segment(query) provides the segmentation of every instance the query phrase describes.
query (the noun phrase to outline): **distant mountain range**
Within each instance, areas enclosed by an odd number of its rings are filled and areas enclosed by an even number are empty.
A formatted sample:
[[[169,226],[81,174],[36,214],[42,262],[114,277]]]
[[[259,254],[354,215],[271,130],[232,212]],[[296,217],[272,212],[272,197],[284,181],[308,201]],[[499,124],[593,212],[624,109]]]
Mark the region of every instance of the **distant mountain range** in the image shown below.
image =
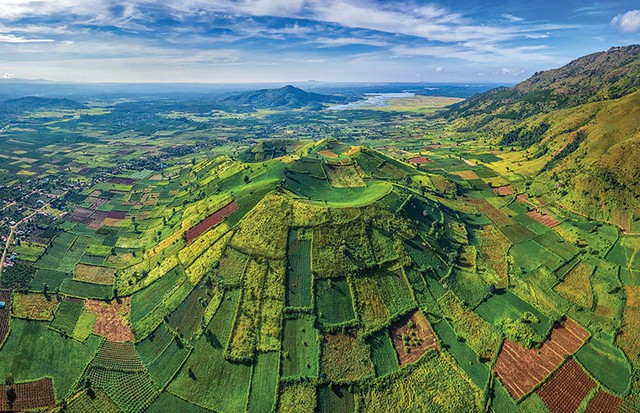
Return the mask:
[[[300,109],[304,108],[311,109],[321,109],[326,104],[334,104],[345,103],[348,99],[342,96],[326,95],[316,93],[308,92],[293,86],[289,85],[276,89],[264,89],[233,95],[223,99],[225,103],[229,104],[249,106],[255,109]]]
[[[35,111],[64,110],[73,110],[86,108],[85,104],[70,99],[50,98],[46,98],[31,96],[7,100],[0,104],[0,113],[11,114],[16,114]]]

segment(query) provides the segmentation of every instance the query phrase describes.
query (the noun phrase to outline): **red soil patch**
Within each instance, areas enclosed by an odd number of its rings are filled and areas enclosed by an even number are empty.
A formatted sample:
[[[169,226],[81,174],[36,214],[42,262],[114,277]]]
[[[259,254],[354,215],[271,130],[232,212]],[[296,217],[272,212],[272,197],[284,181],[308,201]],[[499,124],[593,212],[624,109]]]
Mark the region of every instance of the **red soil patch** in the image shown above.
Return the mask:
[[[95,230],[101,227],[104,221],[108,214],[107,212],[103,211],[96,211],[90,218],[88,223],[88,227]]]
[[[545,215],[536,210],[537,211],[531,211],[527,212],[527,215],[532,218],[546,226],[550,227],[551,228],[556,226],[560,224],[561,223],[549,215]]]
[[[2,290],[0,293],[0,301],[4,301],[6,305],[4,309],[0,309],[0,346],[1,346],[8,334],[10,325],[9,325],[11,305],[11,292]]]
[[[540,349],[534,349],[528,350],[521,346],[509,341],[505,341],[495,366],[495,372],[505,387],[514,399],[518,400],[527,394],[563,362],[566,356],[573,355],[584,343],[590,334],[577,323],[571,319],[567,318],[562,326],[555,326],[549,338],[544,342]]]
[[[516,200],[522,203],[527,203],[528,199],[529,199],[527,194],[525,193],[521,193],[523,194],[519,194],[516,196]]]
[[[89,218],[94,212],[94,210],[86,208],[81,207],[77,207],[71,214],[66,216],[67,221],[82,223],[87,223],[91,220]]]
[[[94,328],[94,334],[105,337],[107,340],[115,342],[125,342],[133,340],[133,335],[130,327],[128,321],[131,303],[131,297],[121,298],[120,303],[114,300],[109,303],[103,301],[88,299],[85,305],[86,310],[98,314]]]
[[[318,152],[318,155],[320,155],[327,158],[332,159],[338,158],[339,156],[330,150],[323,150]]]
[[[116,177],[112,177],[114,178],[110,178],[107,182],[115,184],[130,185],[135,184],[136,180],[132,178]]]
[[[586,413],[616,413],[622,401],[621,399],[617,397],[605,392],[601,390],[598,390],[595,395],[593,399],[590,401],[586,411]]]
[[[91,203],[90,209],[96,209],[102,205],[110,201],[107,199],[90,196],[85,199],[85,202]]]
[[[8,386],[4,385],[0,385],[0,411],[23,411],[29,409],[34,409],[46,407],[54,407],[56,404],[53,386],[50,378],[44,378],[39,380],[26,383],[22,383],[14,384],[14,388],[16,397],[11,406],[7,397],[7,390]]]
[[[428,163],[433,161],[428,159],[421,156],[416,156],[418,157],[413,157],[409,159],[408,158],[408,163],[415,165],[419,165]]]
[[[225,218],[230,215],[238,209],[238,206],[235,201],[231,201],[231,202],[188,230],[185,235],[186,237],[187,244],[191,243],[194,240],[209,229],[219,223]]]
[[[573,359],[569,359],[537,392],[549,409],[551,413],[575,413],[582,401],[597,385],[595,381],[589,377]]]
[[[500,196],[504,196],[513,195],[514,193],[513,187],[510,185],[506,185],[508,186],[503,186],[495,188],[493,188],[493,190],[496,194]]]
[[[107,217],[113,219],[122,219],[126,218],[127,212],[125,211],[110,211],[109,213],[108,211]]]
[[[401,366],[417,361],[423,354],[432,349],[438,348],[434,333],[424,315],[418,311],[414,311],[404,317],[391,327],[390,332],[394,347],[398,355]],[[402,337],[408,337],[408,340],[414,342],[405,347],[405,343]],[[409,327],[410,322],[413,323],[413,327]],[[406,348],[410,352],[405,351]]]

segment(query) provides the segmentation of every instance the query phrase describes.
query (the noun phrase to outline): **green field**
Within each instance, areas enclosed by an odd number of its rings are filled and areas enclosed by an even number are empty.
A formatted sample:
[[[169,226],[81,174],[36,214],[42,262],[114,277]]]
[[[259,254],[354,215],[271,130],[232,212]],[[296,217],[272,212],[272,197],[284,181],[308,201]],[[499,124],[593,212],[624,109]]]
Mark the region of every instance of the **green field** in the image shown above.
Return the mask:
[[[282,376],[294,378],[301,377],[317,377],[318,373],[319,353],[319,342],[318,331],[315,329],[313,320],[309,318],[298,318],[296,319],[286,319],[284,323],[282,349],[282,362],[281,366]]]
[[[311,239],[299,239],[298,230],[292,229],[289,233],[287,249],[287,255],[288,263],[287,272],[286,305],[292,307],[310,307],[312,303],[312,285],[311,262]]]
[[[629,387],[631,380],[630,374],[631,372],[630,367],[623,352],[618,348],[607,342],[598,338],[592,337],[589,342],[576,353],[577,360],[583,365],[586,370],[609,390],[619,395],[625,395]]]
[[[392,342],[386,330],[383,330],[369,337],[367,341],[371,351],[371,359],[374,365],[376,374],[378,377],[387,375],[396,371],[399,369],[399,363],[397,354]]]
[[[316,281],[316,302],[318,318],[321,323],[327,325],[338,324],[347,322],[355,318],[350,287],[346,278],[341,278],[337,279],[322,279]]]
[[[280,356],[278,352],[270,352],[268,353],[259,353],[253,368],[250,393],[247,407],[247,411],[252,411],[269,410],[271,406],[275,405],[278,383],[278,376],[280,361]]]

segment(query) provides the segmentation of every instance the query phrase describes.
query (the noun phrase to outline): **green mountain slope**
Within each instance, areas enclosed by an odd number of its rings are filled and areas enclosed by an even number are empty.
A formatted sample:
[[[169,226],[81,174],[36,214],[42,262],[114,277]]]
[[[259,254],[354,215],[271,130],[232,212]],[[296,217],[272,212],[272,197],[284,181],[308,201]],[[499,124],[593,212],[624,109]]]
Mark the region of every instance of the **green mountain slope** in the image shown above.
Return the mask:
[[[338,96],[324,95],[305,91],[290,85],[277,89],[264,89],[245,93],[228,97],[224,99],[224,103],[249,106],[255,109],[289,109],[312,108],[321,108],[322,104],[331,103],[342,103],[346,101],[346,98]]]

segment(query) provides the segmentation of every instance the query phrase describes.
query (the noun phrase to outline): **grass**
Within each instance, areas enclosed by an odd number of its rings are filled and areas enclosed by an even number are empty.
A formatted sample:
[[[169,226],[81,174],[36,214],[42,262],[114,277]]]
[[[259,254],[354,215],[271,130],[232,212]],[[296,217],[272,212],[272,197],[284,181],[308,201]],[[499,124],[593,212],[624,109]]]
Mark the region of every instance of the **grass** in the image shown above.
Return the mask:
[[[609,390],[621,396],[625,395],[631,382],[631,369],[623,352],[612,344],[604,340],[592,336],[589,342],[580,349],[575,356],[588,372]]]
[[[381,331],[370,336],[367,340],[371,353],[371,359],[374,365],[376,376],[381,377],[399,370],[399,364],[398,357],[390,337],[386,330],[381,330]]]
[[[286,305],[292,307],[311,307],[312,291],[311,256],[311,239],[301,239],[300,235],[301,229],[296,230],[292,229],[289,233],[287,252],[288,265],[287,270]]]
[[[305,382],[301,382],[299,383],[290,383],[281,385],[278,392],[278,403],[276,411],[279,413],[313,413],[316,411],[317,403],[316,388],[312,384]]]
[[[47,322],[29,321],[14,319],[11,325],[12,330],[0,353],[0,375],[6,377],[8,372],[12,372],[17,382],[35,380],[46,376],[52,378],[57,400],[65,398],[79,379],[86,366],[95,355],[101,341],[98,337],[92,336],[82,343],[77,341],[65,338],[58,333],[48,328]]]
[[[96,313],[84,310],[81,314],[76,324],[72,334],[73,338],[77,340],[82,341],[86,340],[91,334],[93,332],[97,317]]]
[[[416,408],[421,411],[456,412],[467,411],[478,411],[480,404],[481,394],[478,388],[468,383],[455,366],[455,362],[446,356],[431,352],[421,359],[420,363],[413,369],[406,374],[389,383],[385,382],[375,383],[367,388],[358,399],[359,412],[405,411],[414,411]]]
[[[55,313],[55,317],[51,323],[51,327],[63,333],[64,334],[71,335],[73,332],[77,322],[84,309],[84,302],[80,302],[63,300],[59,305]]]
[[[42,291],[43,285],[46,284],[50,290],[54,290],[55,288],[59,288],[64,280],[73,277],[69,274],[64,272],[48,269],[38,268],[31,283],[31,289]]]
[[[376,280],[384,303],[392,317],[394,317],[415,308],[416,304],[413,300],[402,269],[385,272],[379,275]]]
[[[251,389],[247,407],[247,411],[251,412],[253,411],[270,410],[270,406],[275,406],[278,383],[280,356],[279,352],[270,352],[266,353],[258,353],[253,369],[251,383]]]
[[[103,285],[88,283],[69,279],[65,279],[60,287],[60,291],[65,294],[74,297],[100,299],[109,299],[113,297],[113,287],[109,285]]]
[[[169,382],[171,380],[190,354],[190,350],[182,345],[179,345],[176,341],[172,341],[162,352],[158,354],[156,359],[152,363],[147,366],[149,373],[159,388],[165,388]]]
[[[316,301],[318,320],[324,325],[329,325],[345,323],[355,318],[350,287],[346,278],[339,278],[337,279],[322,279],[316,281]]]
[[[564,297],[573,303],[583,308],[591,309],[593,302],[593,293],[591,289],[591,277],[594,271],[594,267],[582,261],[569,272],[561,283],[557,285],[554,289]]]
[[[286,319],[284,323],[284,328],[282,346],[282,376],[291,378],[308,377],[317,377],[318,373],[319,353],[319,342],[318,333],[314,326],[313,318],[298,318],[296,319]]]
[[[350,413],[356,411],[355,402],[353,393],[345,386],[326,385],[324,386],[319,386],[317,390],[318,408],[318,412],[323,413]]]
[[[209,410],[188,402],[164,390],[159,396],[149,407],[146,411],[148,413],[183,412],[198,413],[207,413],[211,411]]]
[[[552,326],[551,320],[546,315],[530,304],[508,290],[501,290],[496,293],[491,295],[487,300],[475,308],[474,312],[485,320],[493,325],[497,325],[498,321],[505,318],[510,318],[514,320],[521,319],[525,312],[529,312],[535,315],[539,322],[530,324],[540,335],[546,337]]]
[[[244,412],[249,394],[249,390],[251,378],[251,365],[236,363],[231,363],[224,358],[224,343],[230,332],[233,320],[233,315],[238,299],[238,292],[234,291],[226,294],[221,305],[211,321],[206,334],[195,342],[193,351],[174,379],[169,385],[167,390],[183,399],[215,411],[234,412]],[[193,375],[188,374],[190,368]]]
[[[133,294],[132,298],[131,313],[131,321],[136,322],[144,318],[146,315],[163,301],[164,297],[178,281],[182,274],[177,268],[164,275],[164,276],[147,287]]]
[[[563,263],[562,259],[535,241],[529,240],[513,245],[509,252],[513,257],[515,262],[520,270],[526,272],[532,272],[541,265],[544,265],[551,270],[558,268]]]

